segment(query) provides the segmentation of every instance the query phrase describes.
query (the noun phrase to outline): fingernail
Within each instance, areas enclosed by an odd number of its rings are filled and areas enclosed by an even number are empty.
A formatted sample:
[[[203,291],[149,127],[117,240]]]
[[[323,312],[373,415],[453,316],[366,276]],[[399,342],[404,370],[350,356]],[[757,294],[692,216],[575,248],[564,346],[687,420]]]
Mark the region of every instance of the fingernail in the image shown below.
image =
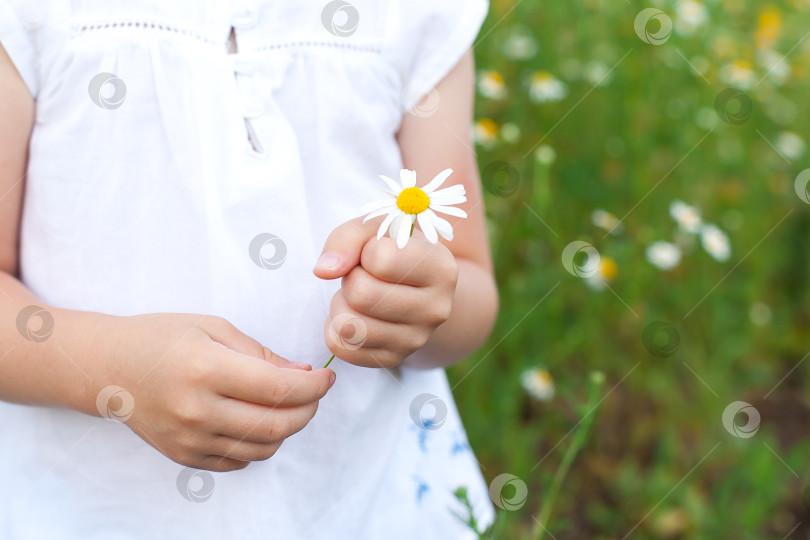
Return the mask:
[[[329,387],[331,390],[331,388],[334,384],[336,380],[336,376],[335,372],[331,372],[330,377],[330,383]]]
[[[324,252],[319,258],[315,265],[315,269],[320,270],[335,270],[339,267],[340,263],[340,258],[338,254],[330,251],[328,252]]]

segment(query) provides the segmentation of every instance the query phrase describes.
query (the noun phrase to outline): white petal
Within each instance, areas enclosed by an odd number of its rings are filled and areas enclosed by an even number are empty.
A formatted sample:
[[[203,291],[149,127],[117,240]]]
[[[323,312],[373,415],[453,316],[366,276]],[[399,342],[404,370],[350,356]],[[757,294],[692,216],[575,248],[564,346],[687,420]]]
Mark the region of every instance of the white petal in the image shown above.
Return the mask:
[[[413,216],[411,215],[401,220],[400,227],[397,233],[397,247],[400,249],[404,248],[407,243],[410,236],[411,227],[413,223]]]
[[[383,208],[370,213],[365,217],[363,223],[364,223],[381,215],[394,213],[392,208]]]
[[[402,169],[400,173],[402,187],[405,188],[410,187],[414,187],[416,184],[416,175],[415,171],[410,170],[406,169]]]
[[[390,206],[391,208],[395,207],[395,199],[387,198],[389,199],[381,199],[370,202],[363,205],[360,210],[360,213],[363,214],[376,211],[382,208]]]
[[[432,197],[454,197],[466,195],[466,191],[464,186],[460,184],[453,186],[436,191],[432,193]]]
[[[385,181],[394,194],[397,195],[401,192],[402,186],[394,180],[383,175],[379,175],[381,179]]]
[[[463,203],[468,201],[464,195],[457,197],[430,197],[430,206],[447,206],[459,204]]]
[[[440,187],[444,182],[453,172],[453,170],[448,168],[436,175],[432,181],[422,188],[428,195],[433,191]]]
[[[447,221],[439,217],[429,209],[424,213],[431,213],[431,221],[437,230],[439,234],[447,240],[450,241],[453,239],[453,232],[452,225]]]
[[[466,218],[468,213],[458,208],[450,206],[437,205],[431,204],[430,207],[433,211],[455,216],[462,218]]]
[[[431,243],[435,244],[438,242],[438,238],[437,233],[433,225],[431,215],[426,212],[423,212],[417,215],[417,219],[420,227],[424,234],[426,239]]]
[[[377,235],[378,240],[382,238],[395,218],[397,217],[397,213],[391,212],[386,217],[381,224],[378,230]]]
[[[402,212],[397,209],[395,216],[391,224],[390,231],[390,237],[394,239],[397,237],[401,226],[405,226],[404,224],[408,216]]]

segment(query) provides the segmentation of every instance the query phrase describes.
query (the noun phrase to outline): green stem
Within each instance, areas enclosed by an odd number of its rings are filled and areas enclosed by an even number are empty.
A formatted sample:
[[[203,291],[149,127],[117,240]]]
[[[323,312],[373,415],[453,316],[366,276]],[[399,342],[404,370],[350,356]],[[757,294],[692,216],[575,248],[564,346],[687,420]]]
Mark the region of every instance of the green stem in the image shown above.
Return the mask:
[[[580,426],[574,435],[571,443],[565,453],[558,469],[555,474],[542,506],[534,536],[536,540],[542,540],[547,530],[555,503],[564,481],[576,457],[586,442],[595,417],[594,410],[598,402],[600,388],[604,380],[604,375],[600,372],[592,372],[590,378],[590,385],[588,401],[584,409],[586,414],[580,421]]]
[[[413,235],[414,230],[415,226],[415,222],[413,223],[412,223],[409,236],[412,237]]]

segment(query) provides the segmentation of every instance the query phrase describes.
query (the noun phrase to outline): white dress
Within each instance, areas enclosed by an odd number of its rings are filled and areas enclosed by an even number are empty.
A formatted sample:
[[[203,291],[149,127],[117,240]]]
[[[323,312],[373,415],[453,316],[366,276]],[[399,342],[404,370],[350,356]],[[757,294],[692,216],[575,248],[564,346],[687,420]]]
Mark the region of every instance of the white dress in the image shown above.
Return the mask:
[[[22,225],[21,266],[23,282],[48,305],[122,315],[173,311],[219,315],[287,359],[321,365],[328,357],[322,325],[338,283],[315,279],[311,270],[330,230],[357,215],[361,204],[380,197],[379,173],[396,177],[402,164],[395,136],[404,114],[449,71],[473,42],[487,10],[486,0],[292,0],[288,1],[166,0],[0,0],[0,39],[37,101]],[[239,471],[219,474],[185,469],[150,447],[123,424],[70,411],[0,403],[0,539],[266,538],[271,539],[433,539],[475,538],[452,513],[461,509],[451,492],[466,486],[480,522],[490,523],[494,513],[478,463],[470,449],[443,370],[365,369],[334,361],[338,382],[322,401],[315,419],[301,432],[288,439],[274,457]],[[443,423],[431,424],[434,407],[448,409]],[[227,43],[233,27],[238,53],[228,54]]]

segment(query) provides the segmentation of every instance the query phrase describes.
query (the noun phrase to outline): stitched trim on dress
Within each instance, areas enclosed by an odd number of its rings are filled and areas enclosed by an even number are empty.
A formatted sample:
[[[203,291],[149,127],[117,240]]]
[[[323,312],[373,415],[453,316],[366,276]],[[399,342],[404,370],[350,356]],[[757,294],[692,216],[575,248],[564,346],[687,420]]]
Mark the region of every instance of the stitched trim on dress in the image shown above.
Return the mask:
[[[83,25],[77,25],[73,27],[74,33],[82,33],[101,30],[124,28],[137,28],[147,30],[156,30],[173,33],[189,37],[214,45],[221,45],[220,41],[206,37],[199,33],[185,28],[181,28],[165,24],[146,21],[138,21],[134,22],[130,21],[128,22],[114,22]]]
[[[379,47],[368,45],[362,45],[331,42],[301,41],[299,42],[285,42],[274,44],[268,44],[257,47],[255,50],[278,50],[288,48],[332,48],[380,54],[383,50]]]

